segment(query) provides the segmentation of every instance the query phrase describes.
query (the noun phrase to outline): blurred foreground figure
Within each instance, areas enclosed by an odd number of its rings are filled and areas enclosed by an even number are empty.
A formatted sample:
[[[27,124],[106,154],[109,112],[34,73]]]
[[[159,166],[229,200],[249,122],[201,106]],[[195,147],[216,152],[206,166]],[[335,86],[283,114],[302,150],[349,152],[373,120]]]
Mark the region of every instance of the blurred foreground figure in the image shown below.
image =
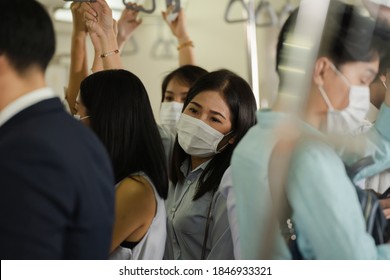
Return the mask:
[[[225,176],[222,181],[226,196],[236,256],[245,259],[289,259],[293,258],[316,259],[390,259],[390,244],[376,246],[373,237],[366,232],[365,221],[355,188],[346,172],[344,164],[351,164],[368,155],[374,156],[374,164],[361,170],[354,179],[358,180],[380,172],[390,166],[390,130],[387,124],[390,117],[390,96],[386,96],[375,124],[370,131],[353,138],[348,135],[360,126],[369,108],[369,86],[377,74],[383,45],[373,35],[375,24],[371,19],[362,16],[355,7],[331,0],[328,12],[312,68],[299,69],[299,58],[295,59],[296,67],[284,63],[289,55],[287,51],[301,46],[290,44],[295,29],[300,24],[298,10],[292,14],[282,29],[277,47],[277,64],[281,82],[278,99],[272,111],[258,111],[258,125],[251,129],[238,146],[233,155],[231,176]],[[291,109],[293,87],[286,88],[287,74],[310,80],[307,87],[300,91],[300,110]],[[302,42],[301,53],[308,47]],[[288,228],[284,233],[280,227]]]

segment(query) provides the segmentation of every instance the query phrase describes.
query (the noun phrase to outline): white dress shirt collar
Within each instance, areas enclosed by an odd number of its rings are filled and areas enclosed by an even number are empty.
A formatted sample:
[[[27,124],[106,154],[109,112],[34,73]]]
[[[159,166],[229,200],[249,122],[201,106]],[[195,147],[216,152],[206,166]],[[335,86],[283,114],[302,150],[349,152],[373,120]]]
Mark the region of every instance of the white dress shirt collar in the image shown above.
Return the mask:
[[[48,88],[43,88],[36,90],[26,94],[12,102],[2,110],[0,112],[0,127],[10,119],[17,114],[27,108],[44,100],[52,98],[57,97],[54,93],[52,89]]]

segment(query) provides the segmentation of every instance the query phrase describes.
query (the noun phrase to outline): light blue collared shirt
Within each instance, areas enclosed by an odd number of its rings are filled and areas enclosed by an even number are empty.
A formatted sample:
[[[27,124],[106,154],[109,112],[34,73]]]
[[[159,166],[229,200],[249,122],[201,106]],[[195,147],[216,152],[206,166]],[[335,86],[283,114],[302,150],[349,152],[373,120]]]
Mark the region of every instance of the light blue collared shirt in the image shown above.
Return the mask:
[[[336,147],[311,139],[303,140],[294,151],[287,179],[288,185],[287,193],[289,201],[294,210],[293,215],[300,250],[305,259],[390,259],[390,244],[376,246],[371,236],[366,233],[362,211],[354,187],[345,172],[344,164],[340,157],[347,163],[353,163],[367,155],[372,155],[375,161],[374,165],[365,168],[356,176],[356,180],[375,174],[390,166],[390,127],[386,124],[390,118],[390,107],[383,105],[374,127],[366,134],[339,140]],[[258,114],[258,124],[247,133],[234,152],[232,162],[232,180],[225,178],[226,185],[220,188],[230,190],[236,202],[236,213],[229,220],[237,220],[237,225],[232,227],[233,235],[239,242],[239,258],[248,259],[259,259],[263,253],[269,229],[269,216],[272,203],[268,185],[268,166],[271,153],[280,136],[275,132],[275,128],[284,120],[291,117],[286,114],[261,110]],[[290,259],[291,255],[281,235],[275,234],[273,240],[273,250],[269,256],[276,259]],[[303,129],[307,134],[326,138],[310,126],[303,124]],[[229,188],[229,181],[234,186]]]

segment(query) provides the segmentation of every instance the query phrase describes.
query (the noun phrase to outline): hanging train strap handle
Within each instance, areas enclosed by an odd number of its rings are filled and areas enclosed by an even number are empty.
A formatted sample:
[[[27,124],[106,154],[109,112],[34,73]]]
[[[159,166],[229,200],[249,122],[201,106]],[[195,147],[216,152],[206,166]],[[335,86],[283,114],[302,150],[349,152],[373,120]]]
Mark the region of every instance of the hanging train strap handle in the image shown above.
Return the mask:
[[[270,2],[266,0],[262,0],[258,5],[255,11],[256,25],[258,27],[265,27],[277,25],[279,21],[278,17],[274,8],[270,3]],[[269,19],[265,22],[259,22],[260,15],[264,10],[265,15],[267,15]]]
[[[286,2],[284,6],[283,6],[278,14],[279,16],[279,26],[282,27],[284,23],[292,12],[294,11],[296,7],[291,3],[291,0],[286,0]]]
[[[129,41],[127,43],[127,47],[126,49],[126,45],[121,53],[121,56],[129,56],[133,55],[137,53],[139,49],[137,42],[134,37],[131,37]],[[128,47],[129,46],[131,47]]]
[[[255,16],[256,26],[261,27],[273,26],[278,24],[279,20],[278,16],[274,8],[269,1],[265,0],[259,1],[259,3],[254,12]],[[228,23],[233,23],[248,22],[250,15],[250,10],[248,5],[242,0],[230,0],[225,11],[224,19]],[[235,3],[240,4],[247,16],[240,18],[234,18],[230,15],[232,10]],[[260,22],[260,13],[264,13],[269,17],[268,21],[264,22]]]
[[[156,8],[156,4],[155,0],[152,0],[152,7],[149,9],[144,8],[142,5],[139,5],[133,2],[126,2],[126,0],[123,0],[123,4],[125,5],[127,9],[130,9],[146,13],[150,14],[154,12]]]
[[[226,9],[225,12],[224,18],[227,23],[234,23],[245,22],[249,20],[249,10],[247,4],[243,1],[245,0],[230,0]],[[236,2],[241,5],[244,11],[246,12],[247,16],[246,18],[240,18],[232,19],[230,15],[231,11],[233,6]]]
[[[153,44],[151,50],[151,56],[156,59],[173,59],[176,55],[170,50],[174,50],[176,48],[176,44],[174,39],[165,39],[161,36],[156,39],[156,40]]]
[[[212,203],[214,198],[215,190],[213,190],[212,193],[211,199],[208,210],[207,217],[205,232],[204,237],[203,243],[201,256],[201,260],[205,260],[206,258],[206,250],[208,238],[209,231],[210,225],[212,219],[211,215]]]

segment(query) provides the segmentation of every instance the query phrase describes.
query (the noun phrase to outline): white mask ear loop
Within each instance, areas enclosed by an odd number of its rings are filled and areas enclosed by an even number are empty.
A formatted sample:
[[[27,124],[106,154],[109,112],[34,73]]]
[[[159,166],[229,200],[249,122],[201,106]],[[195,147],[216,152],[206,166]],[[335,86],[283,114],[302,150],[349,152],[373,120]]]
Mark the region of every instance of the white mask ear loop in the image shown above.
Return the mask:
[[[350,88],[351,86],[347,78],[337,69],[333,63],[331,65],[330,63],[330,68],[338,74],[338,75],[346,84],[346,86],[347,84]]]
[[[330,101],[322,85],[319,85],[318,88],[320,92],[320,93],[323,98],[329,109],[334,110],[333,106],[332,106]]]
[[[380,79],[385,89],[387,90],[386,80],[384,80]]]

